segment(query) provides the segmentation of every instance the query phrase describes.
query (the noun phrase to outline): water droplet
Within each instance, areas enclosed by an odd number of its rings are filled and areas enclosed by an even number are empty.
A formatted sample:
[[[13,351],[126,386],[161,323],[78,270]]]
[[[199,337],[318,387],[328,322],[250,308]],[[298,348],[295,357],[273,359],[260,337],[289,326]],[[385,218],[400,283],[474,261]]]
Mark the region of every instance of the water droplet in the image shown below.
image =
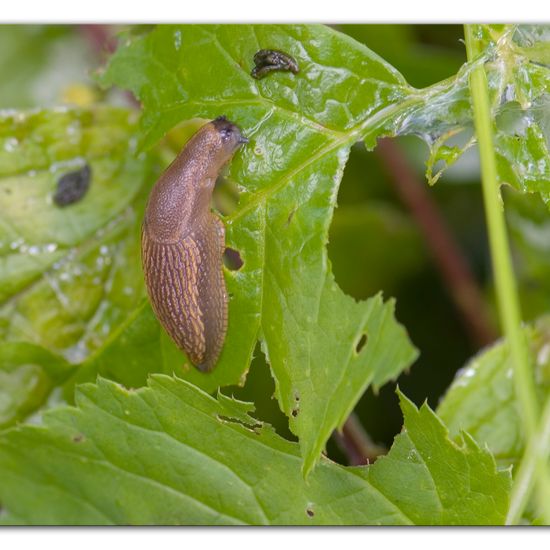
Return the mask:
[[[69,298],[65,295],[61,289],[59,282],[55,277],[51,276],[44,272],[44,277],[47,281],[50,287],[54,293],[59,302],[64,308],[68,308],[70,302]]]
[[[24,241],[21,237],[20,239],[16,239],[16,240],[10,243],[10,249],[13,250],[18,250],[20,247],[24,242]]]
[[[54,174],[60,172],[69,172],[69,171],[81,168],[86,165],[86,160],[82,157],[75,157],[68,160],[52,163],[49,168],[49,171]]]
[[[474,368],[472,367],[468,367],[466,368],[461,370],[460,375],[461,377],[466,378],[470,378],[474,376],[476,372]]]
[[[69,136],[73,136],[77,134],[77,133],[80,129],[80,122],[76,121],[66,127],[66,132]]]
[[[549,362],[550,358],[550,344],[546,343],[548,344],[543,345],[539,351],[537,355],[537,363],[539,366],[543,366],[547,364]]]
[[[176,50],[179,50],[181,46],[182,41],[181,32],[180,30],[176,30],[174,33],[174,43]]]
[[[12,152],[16,150],[19,144],[19,142],[16,138],[12,137],[7,139],[6,140],[4,144],[4,148],[6,152]]]
[[[515,96],[515,86],[512,84],[508,84],[505,89],[504,94],[504,99],[508,102],[513,101],[513,100]]]

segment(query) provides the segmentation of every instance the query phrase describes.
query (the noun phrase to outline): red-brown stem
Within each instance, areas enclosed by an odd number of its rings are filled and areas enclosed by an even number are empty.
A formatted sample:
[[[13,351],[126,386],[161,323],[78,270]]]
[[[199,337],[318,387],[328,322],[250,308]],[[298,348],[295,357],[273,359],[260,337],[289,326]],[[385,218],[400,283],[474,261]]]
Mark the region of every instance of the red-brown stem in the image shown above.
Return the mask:
[[[372,463],[379,456],[387,452],[386,448],[373,442],[369,435],[365,431],[355,412],[350,414],[344,425],[341,433],[336,431],[333,434],[335,441],[347,457],[350,465],[362,465]]]
[[[436,265],[461,317],[464,326],[472,343],[478,348],[488,345],[498,337],[489,315],[487,306],[464,255],[460,249],[427,188],[425,182],[421,180],[398,146],[391,139],[380,139],[376,151],[383,161],[391,181],[401,200],[408,208],[422,232]]]
[[[117,41],[110,25],[92,24],[77,25],[77,27],[80,33],[87,39],[91,46],[97,57],[101,60],[109,55],[114,53],[116,49]],[[132,107],[139,107],[140,103],[136,98],[129,90],[125,90],[124,94]]]
[[[112,54],[116,48],[116,40],[108,25],[92,24],[85,24],[77,26],[82,34],[84,34],[94,50],[98,55],[107,54]]]

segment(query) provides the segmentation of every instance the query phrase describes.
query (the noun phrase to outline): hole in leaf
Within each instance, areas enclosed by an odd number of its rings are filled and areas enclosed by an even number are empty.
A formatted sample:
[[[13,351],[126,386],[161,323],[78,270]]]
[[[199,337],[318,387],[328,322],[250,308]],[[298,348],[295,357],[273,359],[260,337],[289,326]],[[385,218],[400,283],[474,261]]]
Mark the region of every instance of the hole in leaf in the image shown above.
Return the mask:
[[[226,388],[226,391],[231,393],[235,398],[242,401],[255,402],[255,408],[254,417],[261,421],[265,422],[270,424],[280,436],[290,441],[296,442],[298,438],[289,430],[289,419],[286,414],[282,412],[275,397],[275,384],[269,367],[261,350],[260,344],[257,344],[254,354],[254,358],[247,376],[244,387],[232,386]],[[258,400],[259,395],[266,396]],[[272,396],[271,400],[268,396]]]
[[[223,257],[223,261],[226,268],[232,271],[236,271],[240,270],[244,263],[238,251],[234,249],[227,247],[224,252]]]
[[[356,353],[359,354],[367,342],[368,338],[366,333],[364,334],[363,334],[359,340],[356,345]]]

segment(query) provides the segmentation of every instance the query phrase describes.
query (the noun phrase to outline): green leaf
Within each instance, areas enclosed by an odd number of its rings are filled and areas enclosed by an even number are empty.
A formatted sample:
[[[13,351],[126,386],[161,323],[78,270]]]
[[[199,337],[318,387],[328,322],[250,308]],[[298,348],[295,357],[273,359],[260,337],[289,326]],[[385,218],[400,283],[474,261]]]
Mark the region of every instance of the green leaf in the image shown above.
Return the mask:
[[[231,163],[230,177],[241,189],[238,209],[225,219],[227,245],[239,251],[244,264],[239,271],[225,272],[230,300],[228,334],[216,371],[207,375],[192,371],[185,377],[208,390],[218,385],[239,382],[245,373],[259,337],[276,381],[276,393],[283,411],[289,416],[292,430],[299,436],[304,456],[304,473],[309,473],[333,430],[343,422],[369,384],[379,385],[396,376],[417,357],[403,329],[393,319],[393,302],[376,297],[362,304],[344,295],[332,278],[325,245],[342,173],[352,143],[381,131],[380,124],[391,115],[385,111],[411,91],[399,73],[370,51],[347,37],[324,26],[159,26],[149,34],[128,40],[115,54],[101,80],[105,84],[118,84],[131,89],[144,104],[142,123],[145,145],[151,145],[180,121],[197,117],[212,118],[223,114],[240,125],[250,142]],[[296,57],[300,67],[300,74],[278,73],[259,81],[250,77],[253,55],[259,48],[274,45]],[[359,354],[356,348],[365,332],[369,340]]]
[[[506,342],[501,341],[482,352],[465,366],[459,373],[438,407],[437,411],[453,435],[463,430],[467,431],[481,444],[486,444],[499,462],[503,464],[516,464],[521,459],[525,445],[525,436],[514,388],[512,362]],[[532,364],[536,367],[535,375],[542,396],[550,389],[550,318],[542,318],[536,325],[525,328],[525,334],[529,344]]]
[[[54,388],[66,380],[74,369],[71,365],[59,357],[38,346],[26,343],[18,343],[14,342],[0,344],[0,426],[4,427],[23,419],[43,406]]]
[[[477,25],[477,39],[484,49],[480,57],[471,64],[466,64],[454,80],[448,80],[449,90],[443,93],[450,101],[450,107],[443,102],[442,113],[446,131],[428,139],[433,145],[428,163],[427,177],[432,183],[436,181],[446,167],[455,162],[463,152],[476,142],[472,134],[471,113],[468,86],[469,73],[475,64],[484,63],[487,74],[491,97],[491,107],[494,123],[494,144],[496,153],[499,183],[508,184],[526,193],[538,193],[547,204],[550,200],[550,157],[549,153],[550,129],[548,122],[549,103],[547,91],[550,85],[550,67],[541,63],[540,59],[550,56],[550,33],[547,26],[517,25]],[[434,173],[434,168],[437,163],[444,164]],[[452,104],[460,97],[460,104]],[[450,139],[451,149],[447,144]]]
[[[506,512],[510,479],[509,472],[497,471],[492,456],[466,435],[454,442],[448,439],[444,425],[425,404],[419,409],[400,395],[406,426],[388,454],[371,466],[344,468],[323,457],[306,482],[302,477],[299,447],[279,437],[270,427],[249,416],[253,406],[219,394],[216,400],[185,381],[154,374],[149,387],[130,392],[107,380],[78,387],[76,408],[62,408],[46,412],[42,426],[23,425],[0,434],[0,498],[3,508],[3,523],[42,524],[117,524],[130,525],[187,524],[357,525],[366,524],[502,524]]]
[[[149,373],[161,373],[182,375],[190,370],[190,364],[185,362],[181,352],[161,327],[153,313],[148,300],[143,300],[142,304],[131,313],[116,329],[102,347],[88,357],[78,368],[69,381],[65,384],[64,391],[66,398],[71,402],[75,384],[84,382],[95,381],[97,374],[120,383],[129,388],[137,388],[146,385]]]
[[[78,361],[100,346],[113,327],[138,305],[144,293],[139,257],[139,229],[146,192],[143,185],[147,179],[149,162],[145,156],[135,158],[134,115],[127,110],[102,107],[91,110],[70,110],[38,111],[26,113],[5,112],[0,115],[0,252],[0,337],[6,341],[27,341],[39,345],[72,361]],[[82,200],[60,208],[53,201],[59,177],[87,164],[91,170],[91,184]]]

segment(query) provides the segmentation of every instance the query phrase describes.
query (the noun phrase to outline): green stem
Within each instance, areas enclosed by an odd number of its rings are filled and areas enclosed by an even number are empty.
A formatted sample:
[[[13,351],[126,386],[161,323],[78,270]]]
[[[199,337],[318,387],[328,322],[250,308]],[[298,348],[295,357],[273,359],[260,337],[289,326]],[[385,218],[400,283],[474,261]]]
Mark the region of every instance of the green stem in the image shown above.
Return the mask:
[[[550,453],[550,396],[546,402],[542,415],[539,432],[533,437],[529,441],[525,451],[523,459],[515,477],[509,508],[506,520],[506,525],[516,525],[521,519],[522,513],[526,505],[530,493],[534,485],[538,458],[543,458],[543,468]],[[545,508],[543,513],[546,523],[548,520],[550,502],[547,498],[541,499],[539,497],[540,504]]]
[[[472,70],[470,77],[470,87],[473,105],[475,126],[480,156],[483,194],[499,314],[501,323],[512,360],[514,376],[514,385],[526,437],[526,448],[530,447],[536,435],[539,411],[535,386],[527,344],[521,326],[521,317],[519,301],[509,248],[504,215],[499,189],[496,161],[494,152],[492,114],[490,106],[488,85],[484,66],[480,64]],[[539,500],[545,513],[545,521],[550,521],[550,516],[546,517],[546,506],[543,502],[542,491],[550,487],[542,458],[536,460],[536,465],[531,475],[536,475],[539,492]],[[474,25],[465,25],[467,57],[470,62],[479,55],[480,50],[474,36]],[[519,517],[524,508],[520,506]]]

